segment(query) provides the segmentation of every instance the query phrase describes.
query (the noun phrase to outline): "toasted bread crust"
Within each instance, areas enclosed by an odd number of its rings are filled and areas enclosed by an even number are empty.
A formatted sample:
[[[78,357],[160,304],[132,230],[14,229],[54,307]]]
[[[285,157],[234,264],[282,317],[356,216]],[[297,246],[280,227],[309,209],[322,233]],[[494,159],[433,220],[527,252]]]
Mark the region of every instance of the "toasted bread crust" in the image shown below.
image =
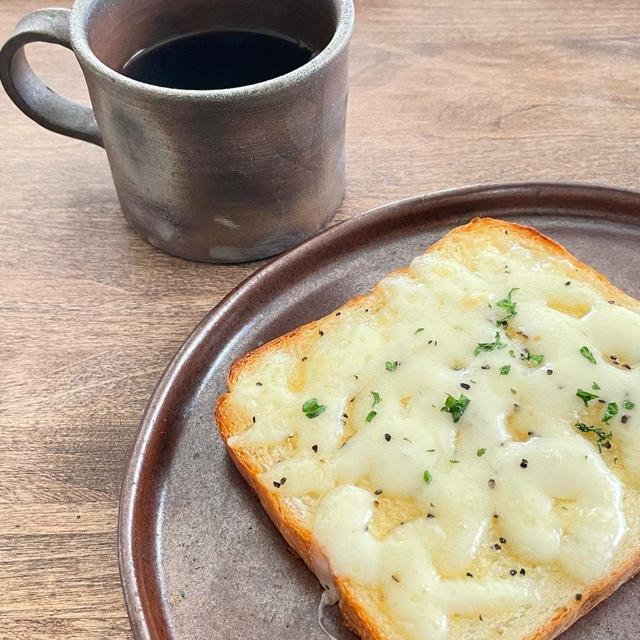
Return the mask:
[[[312,548],[312,532],[298,522],[288,508],[285,499],[270,490],[259,481],[261,470],[248,451],[229,447],[229,438],[246,430],[246,423],[230,409],[228,392],[220,397],[215,408],[215,421],[231,458],[245,479],[255,492],[267,513],[288,543],[312,571],[315,572]],[[425,251],[430,253],[459,242],[465,242],[470,234],[500,232],[517,237],[522,245],[537,252],[567,261],[579,271],[581,279],[589,283],[605,298],[640,313],[640,302],[618,289],[601,273],[578,260],[561,245],[533,228],[490,218],[476,218],[466,225],[456,228]],[[524,640],[551,640],[555,638],[640,571],[640,553],[619,566],[606,578],[579,594],[570,606],[560,606],[545,625]],[[334,582],[340,596],[340,607],[345,626],[365,640],[401,640],[402,636],[396,633],[392,635],[380,629],[380,625],[361,604],[356,595],[356,588],[348,580],[333,576]],[[310,334],[332,322],[335,312],[298,328],[243,356],[232,365],[228,377],[228,389],[232,390],[242,372],[267,353],[289,347],[299,338]],[[377,285],[369,294],[357,296],[344,304],[337,311],[356,308],[373,308],[378,300]],[[409,272],[407,267],[393,272],[399,275]]]

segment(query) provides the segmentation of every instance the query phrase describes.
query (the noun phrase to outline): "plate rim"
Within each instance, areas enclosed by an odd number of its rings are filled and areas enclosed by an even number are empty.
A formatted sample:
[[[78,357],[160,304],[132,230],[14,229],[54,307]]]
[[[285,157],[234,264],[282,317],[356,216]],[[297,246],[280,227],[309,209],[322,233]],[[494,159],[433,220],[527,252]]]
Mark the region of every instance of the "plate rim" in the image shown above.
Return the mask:
[[[324,246],[356,231],[418,206],[424,207],[426,215],[439,207],[470,205],[491,197],[501,199],[515,198],[533,206],[533,200],[558,200],[557,211],[564,210],[560,205],[582,200],[611,205],[628,210],[635,219],[640,212],[640,190],[594,183],[551,181],[521,181],[504,183],[482,183],[456,188],[451,188],[400,199],[373,208],[328,227],[299,245],[265,263],[238,284],[211,309],[186,338],[161,375],[152,392],[139,423],[121,486],[117,527],[118,564],[124,597],[133,636],[137,640],[170,640],[167,627],[156,629],[149,610],[155,604],[147,599],[139,566],[141,561],[135,551],[135,522],[140,516],[139,510],[141,477],[148,464],[147,455],[151,437],[159,427],[161,415],[169,393],[192,356],[205,341],[230,308],[249,291],[262,281],[295,264]]]

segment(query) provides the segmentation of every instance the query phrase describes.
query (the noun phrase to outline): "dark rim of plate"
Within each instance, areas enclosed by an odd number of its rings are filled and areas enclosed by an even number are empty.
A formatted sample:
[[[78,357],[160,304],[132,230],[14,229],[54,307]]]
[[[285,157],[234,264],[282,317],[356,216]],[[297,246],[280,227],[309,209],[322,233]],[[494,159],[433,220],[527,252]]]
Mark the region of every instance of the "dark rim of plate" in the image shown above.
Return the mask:
[[[505,218],[534,213],[616,220],[636,225],[640,225],[640,192],[601,185],[539,182],[477,185],[417,196],[381,206],[330,227],[297,247],[264,265],[228,294],[205,318],[187,339],[172,360],[158,382],[143,414],[122,487],[118,526],[119,565],[126,603],[134,635],[137,640],[156,640],[172,638],[161,602],[152,552],[156,512],[156,497],[163,483],[163,469],[167,464],[160,425],[166,424],[178,395],[177,387],[189,380],[189,364],[198,356],[213,360],[213,354],[206,351],[207,342],[218,324],[234,310],[240,310],[247,295],[260,295],[276,279],[298,280],[322,263],[365,243],[371,238],[415,226],[415,218],[427,216],[435,224],[445,226],[478,216]]]

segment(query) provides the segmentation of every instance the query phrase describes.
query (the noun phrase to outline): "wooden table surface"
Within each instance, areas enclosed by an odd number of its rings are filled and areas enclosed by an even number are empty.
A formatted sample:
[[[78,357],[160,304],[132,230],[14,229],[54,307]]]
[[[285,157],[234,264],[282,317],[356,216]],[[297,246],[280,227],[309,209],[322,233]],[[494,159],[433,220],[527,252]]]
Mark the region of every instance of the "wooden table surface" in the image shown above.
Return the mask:
[[[116,551],[116,523],[120,484],[143,408],[166,364],[195,325],[219,299],[257,267],[191,264],[160,253],[137,238],[121,218],[103,150],[47,132],[27,119],[2,94],[0,110],[0,639],[123,639],[131,637],[119,581]],[[477,182],[546,179],[598,182],[635,188],[640,181],[640,4],[634,0],[356,0],[358,24],[352,47],[351,94],[348,124],[348,190],[337,220],[404,196]],[[50,45],[33,45],[28,54],[51,86],[72,98],[86,99],[81,74],[70,52]],[[9,36],[16,21],[26,12],[52,4],[51,0],[0,0],[0,40]]]

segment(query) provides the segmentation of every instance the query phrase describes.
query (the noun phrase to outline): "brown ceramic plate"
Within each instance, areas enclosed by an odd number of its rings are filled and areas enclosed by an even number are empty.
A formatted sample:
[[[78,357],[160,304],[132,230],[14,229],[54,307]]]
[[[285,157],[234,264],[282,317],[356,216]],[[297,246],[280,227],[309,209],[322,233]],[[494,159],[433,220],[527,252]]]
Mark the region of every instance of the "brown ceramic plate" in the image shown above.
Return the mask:
[[[476,216],[489,215],[536,226],[602,272],[633,296],[640,297],[640,193],[593,186],[528,184],[475,187],[423,196],[385,206],[335,226],[265,266],[218,305],[188,339],[162,377],[146,409],[123,488],[119,526],[120,564],[126,599],[136,639],[213,640],[310,640],[323,638],[316,616],[321,587],[300,561],[293,557],[228,459],[212,422],[213,403],[225,387],[227,369],[235,358],[270,339],[325,314],[359,292],[365,291],[386,273],[408,262],[450,229]],[[640,579],[629,583],[566,633],[562,640],[627,640],[635,636],[640,623]],[[354,637],[340,627],[339,616],[332,611],[329,623],[340,640]]]

